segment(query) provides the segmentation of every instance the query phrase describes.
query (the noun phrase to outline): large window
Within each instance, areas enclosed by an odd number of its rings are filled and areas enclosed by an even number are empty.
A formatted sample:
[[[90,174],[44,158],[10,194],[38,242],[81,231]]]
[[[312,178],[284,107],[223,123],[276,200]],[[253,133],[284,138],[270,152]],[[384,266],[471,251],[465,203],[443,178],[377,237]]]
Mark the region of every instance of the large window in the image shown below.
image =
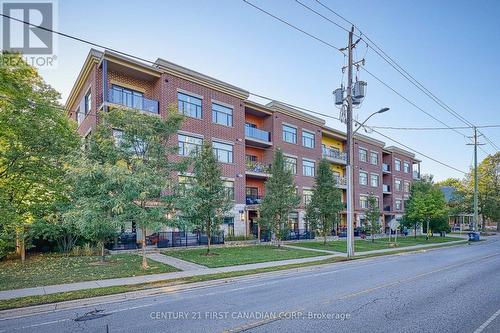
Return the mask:
[[[303,167],[303,175],[306,176],[314,177],[315,175],[315,162],[313,161],[308,160],[304,160],[302,161]]]
[[[404,169],[403,169],[405,173],[410,173],[410,166],[409,162],[407,162],[405,161],[403,165]]]
[[[283,137],[283,141],[290,143],[296,144],[297,142],[297,129],[293,127],[286,125],[282,125],[282,129],[283,133],[282,132]]]
[[[112,135],[114,139],[116,147],[120,147],[125,151],[137,155],[143,155],[146,150],[146,146],[145,142],[141,139],[136,137],[128,138],[126,143],[123,137],[125,133],[123,130],[117,129],[112,129]]]
[[[120,104],[132,108],[139,109],[143,109],[143,102],[144,98],[143,93],[138,91],[126,88],[116,85],[112,85],[111,92],[111,96],[113,104],[114,103]]]
[[[219,162],[229,163],[233,163],[233,145],[214,141],[213,143],[212,141],[212,146],[216,157]]]
[[[297,159],[292,157],[286,156],[284,157],[285,161],[285,168],[287,168],[292,174],[296,174],[297,172]]]
[[[371,174],[370,177],[370,182],[372,187],[378,187],[379,185],[379,176],[376,174]]]
[[[225,186],[228,198],[233,201],[235,200],[234,185],[234,181],[224,181],[224,186]]]
[[[185,135],[178,134],[178,141],[179,155],[186,156],[190,155],[191,154],[197,154],[201,149],[202,144],[203,140],[201,138]]]
[[[185,115],[190,117],[202,119],[202,101],[200,98],[191,96],[183,93],[178,92],[178,110]]]
[[[375,152],[370,152],[370,163],[374,165],[377,165],[378,163],[378,154]]]
[[[360,207],[363,209],[367,209],[368,207],[368,197],[364,195],[361,195],[360,198]]]
[[[82,123],[85,118],[85,114],[82,112],[80,107],[76,110],[77,120],[78,125],[80,125]]]
[[[397,199],[396,201],[395,199],[395,210],[398,211],[402,210],[402,200]]]
[[[368,183],[368,174],[365,172],[361,172],[360,170],[359,175],[359,184],[362,185],[367,185]]]
[[[311,201],[313,193],[314,192],[310,189],[303,189],[303,197],[304,205],[308,205]]]
[[[231,127],[232,125],[233,127],[233,110],[232,108],[221,105],[214,103],[212,105],[212,122],[218,124]]]
[[[315,146],[315,134],[311,132],[303,130],[302,133],[302,145],[305,147],[310,148],[314,148]]]
[[[360,148],[359,149],[359,160],[363,162],[368,162],[368,154],[367,150]]]
[[[401,191],[402,189],[402,185],[401,180],[397,179],[395,181],[395,188],[397,191]]]
[[[92,109],[92,102],[91,89],[89,89],[89,90],[85,96],[85,115],[86,115],[90,113]]]
[[[395,159],[395,170],[397,171],[401,171],[401,161],[397,159]]]
[[[179,189],[181,194],[185,194],[185,191],[193,186],[192,185],[194,178],[195,177],[183,175],[179,175],[178,177],[178,181]]]
[[[297,212],[291,212],[289,215],[289,222],[290,228],[294,230],[294,231],[298,231],[299,227],[299,217]]]
[[[406,181],[404,181],[404,192],[409,193],[410,189],[410,183]]]

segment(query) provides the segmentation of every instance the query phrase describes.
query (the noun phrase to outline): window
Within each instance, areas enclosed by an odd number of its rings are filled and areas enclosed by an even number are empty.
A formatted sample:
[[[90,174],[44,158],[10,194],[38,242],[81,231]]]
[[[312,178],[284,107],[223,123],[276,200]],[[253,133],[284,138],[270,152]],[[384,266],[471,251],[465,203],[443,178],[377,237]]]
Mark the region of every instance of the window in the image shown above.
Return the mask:
[[[298,218],[298,213],[296,212],[291,212],[289,215],[289,224],[292,230],[293,229],[294,231],[298,231],[299,227]]]
[[[85,119],[85,115],[81,110],[79,107],[76,111],[77,118],[77,122],[79,126],[83,121]]]
[[[89,88],[89,90],[85,96],[85,115],[89,114],[91,112],[92,106],[92,100],[91,91]]]
[[[310,148],[314,148],[315,146],[315,134],[311,132],[303,130],[302,133],[302,145],[305,147]]]
[[[216,157],[219,162],[228,163],[233,163],[233,145],[224,143],[216,142],[215,141],[211,143]]]
[[[368,158],[367,154],[367,150],[360,148],[359,149],[359,160],[363,162],[367,162],[368,161],[367,158]]]
[[[283,141],[290,143],[296,144],[297,142],[297,129],[293,127],[286,125],[282,125],[283,137]]]
[[[144,97],[142,92],[137,91],[116,85],[112,85],[111,92],[111,98],[112,102],[126,106],[132,108],[139,109],[143,109],[143,105]]]
[[[359,172],[359,181],[360,185],[367,185],[368,183],[368,174],[365,172]]]
[[[213,103],[212,106],[212,122],[218,124],[231,127],[232,125],[233,127],[233,110],[232,108],[217,104]]]
[[[112,135],[114,139],[115,143],[116,146],[118,147],[122,145],[123,141],[123,134],[124,134],[122,130],[114,129],[112,131]]]
[[[224,221],[223,223],[227,225],[227,229],[228,233],[227,236],[234,236],[234,217],[224,217]]]
[[[370,182],[372,187],[378,187],[379,185],[379,176],[376,174],[371,174],[370,177]]]
[[[234,185],[234,181],[224,181],[224,186],[225,186],[228,198],[233,201],[235,200]]]
[[[395,170],[397,171],[401,171],[401,161],[397,159],[395,159]]]
[[[246,196],[248,197],[257,198],[259,194],[258,189],[257,187],[246,187]]]
[[[179,155],[186,156],[187,156],[191,154],[197,154],[201,149],[202,144],[203,140],[201,138],[184,135],[179,134],[178,137],[178,141]]]
[[[378,163],[378,154],[375,152],[370,152],[370,163],[374,165],[377,165]]]
[[[402,189],[402,187],[401,180],[397,179],[395,181],[395,188],[397,191],[401,191]]]
[[[396,201],[395,199],[395,210],[399,211],[402,210],[402,200],[397,199]]]
[[[308,205],[311,201],[313,193],[314,192],[310,189],[303,189],[303,195],[304,205]]]
[[[404,167],[404,173],[410,173],[410,167],[409,162],[407,162],[405,161],[403,165]]]
[[[285,157],[285,168],[289,170],[292,174],[296,174],[297,172],[297,159],[292,157],[286,156]]]
[[[202,99],[195,97],[179,92],[178,95],[178,110],[183,114],[190,117],[201,119],[202,117]]]
[[[406,181],[404,183],[404,192],[408,193],[410,190],[410,183]]]
[[[307,160],[303,160],[303,175],[306,176],[314,177],[315,175],[315,162]]]
[[[253,155],[249,155],[247,154],[245,158],[247,163],[254,163],[258,161],[257,156]]]
[[[185,191],[190,188],[192,187],[192,182],[194,181],[194,177],[191,176],[181,175],[179,177],[178,175],[178,180],[179,190],[181,194],[185,194]]]
[[[360,198],[360,207],[363,209],[367,209],[368,207],[368,197],[364,195],[361,195]]]

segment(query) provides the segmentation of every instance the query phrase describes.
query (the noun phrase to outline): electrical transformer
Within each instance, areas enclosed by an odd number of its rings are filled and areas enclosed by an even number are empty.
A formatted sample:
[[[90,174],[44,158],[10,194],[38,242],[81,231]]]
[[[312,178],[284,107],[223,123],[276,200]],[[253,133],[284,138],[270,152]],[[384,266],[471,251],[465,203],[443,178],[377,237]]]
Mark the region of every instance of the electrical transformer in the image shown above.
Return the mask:
[[[361,99],[365,97],[366,93],[366,89],[367,83],[363,81],[357,81],[354,83],[353,92],[352,90],[353,96],[353,97],[357,99]]]

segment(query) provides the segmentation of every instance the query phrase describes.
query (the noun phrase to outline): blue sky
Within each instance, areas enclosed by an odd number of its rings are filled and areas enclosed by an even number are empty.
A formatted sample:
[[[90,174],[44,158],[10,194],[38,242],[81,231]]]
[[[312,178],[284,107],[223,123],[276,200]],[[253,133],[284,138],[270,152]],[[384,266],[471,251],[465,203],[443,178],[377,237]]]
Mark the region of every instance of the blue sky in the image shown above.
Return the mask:
[[[160,57],[215,77],[253,92],[336,116],[339,112],[333,105],[332,90],[340,86],[342,78],[341,68],[344,60],[341,54],[295,31],[238,0],[188,1],[87,1],[65,0],[58,3],[58,26],[61,31],[152,60]],[[492,0],[472,1],[428,1],[368,0],[348,1],[324,0],[325,3],[355,23],[372,39],[430,90],[467,119],[478,125],[500,123],[498,93],[500,87],[498,59],[500,32],[500,2]],[[369,124],[383,126],[442,126],[406,102],[362,71],[358,78],[368,82],[367,96],[360,109],[356,110],[359,121],[382,107],[391,107],[390,111],[371,119]],[[463,137],[451,131],[420,132],[381,130],[385,134],[461,170],[467,171],[472,162],[472,148]],[[348,40],[345,32],[307,11],[293,0],[263,1],[250,1],[339,47],[344,47]],[[361,42],[356,53],[358,58],[365,56],[368,69],[425,110],[450,125],[459,127],[463,124],[438,106],[399,75]],[[90,46],[60,37],[58,43],[58,69],[40,71],[45,79],[60,92],[65,100],[89,50]],[[423,161],[422,172],[434,174],[436,179],[462,176],[458,173],[417,154]],[[500,145],[500,128],[482,130],[495,144]],[[300,0],[341,23],[312,0]],[[334,120],[327,120],[327,125],[344,130],[346,126]],[[491,146],[483,146],[488,153],[495,152]],[[479,150],[479,159],[485,158],[485,153]],[[370,135],[392,144],[374,133]],[[461,130],[470,136],[471,130]]]

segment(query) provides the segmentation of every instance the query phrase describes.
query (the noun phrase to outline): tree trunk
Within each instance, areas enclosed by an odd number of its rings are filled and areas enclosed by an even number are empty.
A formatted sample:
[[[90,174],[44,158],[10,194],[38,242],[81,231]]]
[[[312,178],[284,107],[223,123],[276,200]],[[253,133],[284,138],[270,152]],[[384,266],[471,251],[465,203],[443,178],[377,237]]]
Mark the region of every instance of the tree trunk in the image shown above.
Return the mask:
[[[16,232],[16,255],[21,256],[21,243],[19,235],[19,232]]]
[[[147,262],[146,253],[146,229],[144,226],[141,228],[142,232],[142,266],[141,264],[142,269],[146,269],[150,267],[149,266]]]
[[[429,221],[427,218],[426,225],[426,240],[429,240]]]
[[[497,231],[499,231],[500,233],[500,221],[498,221],[497,224]]]
[[[101,250],[101,262],[105,262],[105,252],[104,241],[102,241],[100,242]]]
[[[209,255],[210,251],[211,239],[211,222],[207,223],[207,250],[206,254]]]
[[[25,244],[25,240],[26,239],[22,238],[20,240],[20,247],[21,263],[24,264],[25,262],[26,257]]]
[[[416,240],[417,236],[417,225],[415,222],[414,227],[414,237]]]

